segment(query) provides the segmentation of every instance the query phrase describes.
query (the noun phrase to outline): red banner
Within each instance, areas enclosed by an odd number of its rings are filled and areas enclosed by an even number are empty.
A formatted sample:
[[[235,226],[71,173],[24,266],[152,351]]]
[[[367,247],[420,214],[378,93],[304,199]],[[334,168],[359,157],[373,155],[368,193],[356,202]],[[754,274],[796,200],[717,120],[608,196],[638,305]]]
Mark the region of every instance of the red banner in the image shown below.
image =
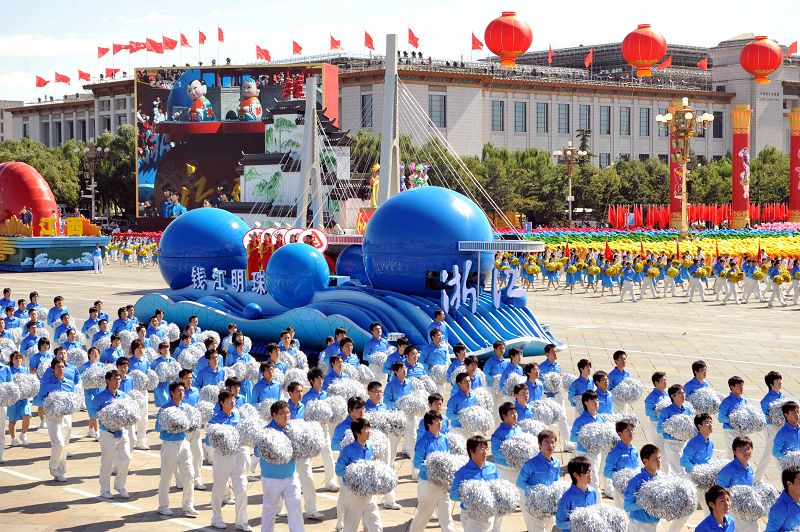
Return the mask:
[[[789,113],[790,127],[790,187],[788,213],[788,220],[794,222],[800,222],[800,109],[795,108]]]
[[[358,234],[362,235],[365,233],[366,227],[368,223],[375,211],[375,209],[361,209],[358,214],[356,222],[356,227]]]
[[[732,169],[732,219],[731,224],[734,229],[740,229],[749,224],[750,170],[750,123],[751,111],[749,105],[735,105],[731,111],[733,132]]]

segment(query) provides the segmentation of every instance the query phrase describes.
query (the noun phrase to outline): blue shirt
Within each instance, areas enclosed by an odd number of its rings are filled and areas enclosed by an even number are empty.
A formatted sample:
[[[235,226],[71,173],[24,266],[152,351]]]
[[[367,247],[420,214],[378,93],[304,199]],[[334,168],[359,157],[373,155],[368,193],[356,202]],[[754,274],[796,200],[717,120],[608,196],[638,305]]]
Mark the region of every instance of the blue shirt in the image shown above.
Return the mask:
[[[132,330],[131,325],[126,318],[117,318],[112,324],[111,329],[111,333],[118,333],[124,330]]]
[[[785,394],[769,390],[760,403],[763,414],[764,413],[767,423],[771,423],[769,416],[769,407],[772,402],[785,398]]]
[[[241,417],[237,409],[232,410],[231,415],[224,414],[226,413],[217,407],[220,407],[218,402],[207,425],[216,424],[235,426],[240,422]],[[211,446],[210,439],[206,435],[205,442],[207,446]]]
[[[294,458],[285,464],[276,464],[270,463],[260,457],[261,474],[262,478],[284,479],[293,477],[296,473],[296,462]],[[276,423],[274,419],[265,427],[268,429],[276,430],[285,434],[286,430]]]
[[[253,387],[252,393],[250,399],[250,404],[257,405],[263,400],[268,399],[279,400],[281,397],[281,386],[276,382],[268,382],[262,377]]]
[[[184,397],[181,403],[185,403],[191,406],[195,406],[196,407],[199,401],[199,389],[194,385],[189,388],[185,390]],[[236,406],[239,406],[238,399]],[[220,406],[218,402],[216,406]],[[238,398],[242,398],[239,395]]]
[[[127,378],[127,374],[126,377],[121,379],[120,383],[119,390],[126,394],[134,390],[134,383],[133,379]]]
[[[537,484],[550,485],[557,481],[560,474],[561,464],[553,455],[549,461],[540,453],[527,461],[525,463],[521,469],[516,481],[516,485],[524,491]]]
[[[467,480],[494,480],[499,478],[498,471],[496,465],[488,461],[485,462],[483,467],[479,467],[473,460],[469,459],[468,462],[457,471],[454,476],[454,480],[450,492],[450,499],[454,501],[461,501],[459,490],[461,483]],[[462,502],[461,509],[465,508]]]
[[[330,366],[330,357],[334,355],[340,355],[341,351],[340,347],[338,343],[334,341],[333,343],[325,347],[325,349],[321,352],[319,356],[319,361],[321,365],[322,361]]]
[[[367,361],[370,355],[375,352],[388,352],[389,346],[388,342],[385,338],[376,339],[373,337],[368,340],[365,344],[363,351],[363,356]]]
[[[13,317],[6,317],[4,318],[5,326],[6,329],[9,329],[21,327],[21,320],[18,318],[11,316]]]
[[[709,386],[708,382],[704,380],[701,384],[696,378],[692,378],[691,380],[687,382],[684,386],[685,393],[687,398],[696,391],[701,388],[705,388]]]
[[[696,466],[708,463],[712,459],[714,450],[714,445],[710,438],[707,440],[699,433],[688,441],[684,448],[680,461],[681,466],[688,472],[691,472]]]
[[[27,352],[31,347],[36,347],[38,344],[38,340],[42,337],[38,336],[32,336],[28,334],[23,339],[20,344],[20,351],[23,353]]]
[[[146,373],[150,368],[149,360],[143,358],[139,358],[135,356],[131,356],[129,359],[129,372],[134,370],[138,370]]]
[[[429,430],[424,430],[416,442],[413,460],[413,466],[419,470],[418,476],[422,480],[428,481],[427,468],[424,462],[429,455],[434,452],[444,452],[449,453],[449,445],[446,436],[440,432],[436,437]]]
[[[34,400],[34,404],[43,404],[44,399],[52,392],[58,391],[75,392],[75,381],[66,377],[61,381],[54,379],[42,380],[40,386],[39,392]]]
[[[582,427],[590,423],[606,421],[603,415],[598,413],[596,416],[589,415],[588,411],[584,411],[575,419],[570,435],[570,440],[573,442],[578,443],[577,449],[582,452],[589,453],[589,451],[578,442],[578,435]]]
[[[511,374],[516,374],[520,376],[524,376],[524,373],[522,367],[509,363],[505,368],[502,373],[499,382],[499,386],[500,390],[505,390],[506,382]]]
[[[485,375],[489,378],[493,377],[496,375],[501,375],[503,371],[510,362],[504,358],[497,358],[496,354],[493,354],[485,363],[483,367],[483,371]]]
[[[396,362],[405,362],[405,357],[396,351],[387,356],[387,358],[382,368],[385,373],[389,376],[389,380],[394,379],[394,374],[390,367]]]
[[[60,309],[55,306],[48,310],[47,317],[47,324],[51,326],[60,320],[61,315],[68,312],[67,308],[62,306]]]
[[[794,530],[800,526],[800,505],[784,490],[780,495],[771,508],[769,512],[768,520],[765,532],[789,532]]]
[[[388,408],[394,409],[396,401],[404,396],[411,394],[413,391],[413,386],[410,380],[406,379],[405,383],[401,383],[399,379],[395,378],[387,383],[384,393],[384,402]]]
[[[0,312],[4,313],[5,309],[5,308],[9,307],[16,308],[16,305],[13,299],[3,298],[1,299],[0,300]]]
[[[729,420],[731,412],[741,405],[747,403],[747,400],[743,396],[737,397],[732,393],[722,400],[718,415],[718,419],[723,425],[723,429],[732,430],[732,427]]]
[[[450,420],[452,427],[458,428],[462,427],[457,415],[463,410],[477,404],[477,399],[471,392],[468,397],[462,390],[457,387],[453,387],[454,391],[447,403],[446,416]]]
[[[314,400],[322,400],[328,397],[328,393],[321,389],[318,393],[314,388],[310,388],[302,397],[301,401],[304,405],[308,402]]]
[[[529,401],[542,400],[543,388],[542,382],[537,378],[534,383],[529,380],[525,381],[529,391]]]
[[[290,411],[290,419],[303,419],[304,417],[305,405],[301,402],[295,405],[291,400],[287,401]]]
[[[156,420],[155,431],[159,432],[159,436],[162,441],[182,441],[186,439],[185,432],[174,433],[170,433],[162,429],[159,423],[159,418],[162,411],[167,408],[173,407],[180,408],[175,402],[170,399],[170,400],[161,407],[157,413]]]
[[[777,432],[774,441],[772,454],[777,458],[780,458],[788,452],[793,451],[800,450],[800,425],[796,428],[792,427],[789,423],[785,423]]]
[[[371,399],[368,399],[365,403],[365,408],[366,412],[375,411],[389,411],[388,407],[382,402],[377,404],[373,403]]]
[[[624,510],[630,514],[630,519],[646,523],[658,523],[660,519],[649,514],[636,502],[636,494],[644,483],[654,478],[643,466],[641,472],[630,480],[626,488],[624,495]]]
[[[559,501],[556,513],[556,524],[562,532],[569,531],[570,527],[569,516],[572,511],[578,508],[585,507],[597,504],[597,494],[594,488],[589,485],[585,491],[583,491],[573,484],[564,493]]]
[[[347,432],[351,430],[352,419],[349,415],[335,427],[333,434],[331,437],[331,449],[334,451],[341,451],[341,442]]]
[[[734,519],[728,515],[723,516],[723,524],[721,525],[717,522],[713,515],[709,514],[703,521],[701,521],[695,529],[695,532],[734,532],[735,530]]]
[[[443,416],[442,419],[442,425],[440,430],[440,434],[445,435],[449,434],[450,430],[450,422],[447,417]],[[428,432],[424,425],[424,416],[420,421],[417,432],[417,442],[421,438],[424,433]]]
[[[527,405],[522,405],[516,400],[514,400],[515,409],[516,409],[518,417],[518,422],[527,419],[533,419],[533,412],[529,402]]]
[[[546,359],[540,363],[540,378],[547,374],[552,372],[556,373],[560,375],[561,371],[560,363],[557,361],[553,363]],[[555,396],[556,394],[548,392],[544,392],[546,396],[551,398]]]
[[[327,391],[328,386],[335,380],[345,378],[349,378],[349,376],[343,373],[337,373],[331,369],[325,377],[323,381],[322,389]]]
[[[107,387],[102,391],[100,392],[94,397],[93,404],[94,411],[98,412],[113,401],[123,398],[126,394],[122,391],[118,389],[115,395]],[[115,438],[120,438],[122,435],[122,430],[112,431],[100,421],[99,424],[99,428],[113,434]]]
[[[608,373],[609,385],[608,389],[611,391],[619,384],[625,379],[629,377],[630,373],[626,370],[621,371],[616,367]]]
[[[117,347],[119,348],[109,347],[102,352],[100,358],[100,362],[105,363],[115,364],[117,360],[121,357],[125,355],[124,349]]]
[[[455,358],[449,365],[446,373],[448,381],[451,381],[453,373],[457,367],[465,365],[464,364],[464,362],[459,360],[458,358]]]
[[[374,458],[374,455],[372,445],[368,440],[364,446],[361,446],[356,440],[345,447],[341,449],[335,467],[335,472],[338,477],[343,477],[347,466],[355,462],[362,460],[370,460]]]
[[[97,343],[101,338],[109,337],[110,339],[111,334],[109,331],[103,332],[104,331],[99,331],[93,335],[91,343],[93,345]]]
[[[501,450],[501,446],[505,440],[514,436],[522,433],[522,430],[516,425],[511,426],[502,421],[491,437],[491,449],[494,462],[499,465],[508,466],[507,461]]]
[[[428,327],[427,338],[430,338],[430,332],[435,329],[441,330],[442,335],[442,343],[446,345],[450,345],[449,339],[449,335],[450,329],[446,322],[440,322],[434,319],[432,323]]]
[[[54,356],[52,353],[38,351],[30,357],[29,362],[29,367],[33,370],[38,370],[39,365],[43,363],[49,365]]]
[[[663,430],[663,422],[672,417],[681,414],[691,414],[691,410],[686,406],[686,402],[680,408],[673,403],[663,409],[658,419],[657,430],[666,440],[677,440]]]
[[[447,344],[443,341],[441,341],[438,347],[431,343],[423,347],[420,352],[419,363],[423,364],[428,370],[431,366],[438,365],[447,365],[449,360],[449,356],[447,348]]]
[[[605,392],[598,388],[596,390],[598,397],[599,401],[599,405],[598,412],[602,414],[613,414],[613,397],[611,392]]]
[[[58,341],[62,334],[66,333],[67,329],[71,327],[69,324],[65,325],[63,323],[55,327],[53,336],[55,341]],[[8,328],[8,323],[7,326]]]
[[[198,374],[197,381],[197,386],[201,389],[208,384],[217,385],[225,381],[225,376],[224,371],[220,366],[215,370],[209,366],[205,368]]]
[[[656,404],[664,398],[668,397],[668,393],[665,391],[661,391],[656,388],[653,388],[649,395],[645,398],[645,408],[646,414],[649,419],[654,422],[658,422],[658,416],[655,409]]]
[[[738,459],[734,459],[723,467],[718,474],[716,483],[721,486],[726,488],[730,488],[737,485],[743,485],[752,486],[754,472],[752,466],[749,465],[746,467],[741,464]]]
[[[619,440],[606,457],[603,473],[606,478],[612,478],[615,473],[623,469],[636,468],[640,466],[639,459],[639,454],[637,450],[633,445],[629,446]]]

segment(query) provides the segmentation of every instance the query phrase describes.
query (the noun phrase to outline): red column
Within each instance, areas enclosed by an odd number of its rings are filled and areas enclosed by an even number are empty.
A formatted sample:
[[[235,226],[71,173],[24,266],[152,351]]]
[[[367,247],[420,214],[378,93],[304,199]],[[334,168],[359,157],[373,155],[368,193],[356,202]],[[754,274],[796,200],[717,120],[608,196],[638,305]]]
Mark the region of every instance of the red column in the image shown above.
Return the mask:
[[[681,206],[683,191],[682,167],[678,159],[680,152],[679,146],[671,134],[670,135],[669,141],[670,145],[669,173],[670,177],[669,196],[670,228],[677,229],[681,229]],[[681,102],[673,102],[672,106],[667,111],[674,115],[677,109],[681,108]]]
[[[789,221],[794,222],[800,222],[800,107],[795,107],[789,112],[790,130],[790,179],[789,210]]]
[[[732,228],[741,229],[749,224],[750,170],[750,120],[752,112],[749,105],[734,105],[731,111],[733,134],[733,148],[732,155],[733,159],[732,172]]]

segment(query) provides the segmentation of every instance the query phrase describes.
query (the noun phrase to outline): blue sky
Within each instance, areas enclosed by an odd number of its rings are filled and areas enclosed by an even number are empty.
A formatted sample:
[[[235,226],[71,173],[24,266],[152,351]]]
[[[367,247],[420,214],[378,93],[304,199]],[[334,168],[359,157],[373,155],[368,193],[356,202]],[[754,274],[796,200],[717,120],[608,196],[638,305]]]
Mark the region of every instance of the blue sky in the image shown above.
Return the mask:
[[[73,93],[82,89],[76,84],[78,68],[96,75],[105,68],[112,66],[110,53],[97,64],[97,46],[110,47],[112,42],[144,41],[146,37],[158,39],[163,35],[177,39],[181,31],[188,36],[192,49],[183,49],[182,63],[198,61],[197,32],[203,29],[208,39],[199,56],[206,63],[217,56],[216,26],[223,27],[226,42],[220,46],[220,58],[231,57],[234,63],[254,62],[256,43],[269,50],[273,59],[291,57],[291,39],[297,40],[308,55],[328,51],[329,33],[341,41],[344,50],[364,53],[363,34],[365,28],[373,36],[378,54],[383,52],[386,33],[397,32],[404,47],[407,26],[420,38],[420,51],[436,58],[470,58],[470,33],[474,31],[482,41],[485,25],[504,10],[514,10],[532,27],[534,38],[531,50],[591,44],[619,41],[639,23],[647,22],[664,35],[668,43],[710,45],[744,32],[766,35],[784,45],[798,39],[796,4],[790,0],[730,0],[724,3],[681,0],[663,2],[576,0],[570,3],[510,0],[499,2],[475,0],[405,0],[393,2],[353,0],[285,1],[264,0],[257,2],[195,0],[188,9],[173,2],[142,0],[121,2],[84,0],[65,2],[41,0],[31,9],[20,1],[0,0],[0,11],[3,15],[0,51],[0,99],[33,100],[37,95]],[[125,69],[146,64],[144,51],[131,56],[124,50],[114,57],[114,66]],[[73,78],[72,86],[52,83],[54,70]],[[45,89],[33,88],[36,73],[52,81]],[[179,63],[177,49],[164,56],[164,64]],[[147,58],[149,65],[161,64],[161,57],[151,53]]]

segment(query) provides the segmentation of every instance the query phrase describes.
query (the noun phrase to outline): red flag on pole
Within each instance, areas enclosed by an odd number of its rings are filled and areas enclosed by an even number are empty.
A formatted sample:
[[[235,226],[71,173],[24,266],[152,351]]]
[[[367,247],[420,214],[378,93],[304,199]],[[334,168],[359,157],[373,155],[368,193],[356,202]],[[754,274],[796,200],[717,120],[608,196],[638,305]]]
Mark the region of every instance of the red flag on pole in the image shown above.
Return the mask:
[[[186,36],[185,35],[181,33],[180,36],[180,45],[183,47],[191,47]]]
[[[554,55],[554,50],[553,50],[551,45],[549,43],[548,60],[548,65],[551,65]]]
[[[201,31],[199,31],[198,34],[198,41],[199,45],[204,45],[206,40],[206,35]]]
[[[419,39],[414,34],[410,27],[408,29],[408,43],[415,48],[418,48],[419,44]]]
[[[703,70],[707,70],[708,68],[708,58],[706,57],[702,59],[697,63],[697,67]]]
[[[102,47],[98,47],[98,59],[101,58],[108,53],[110,49],[108,48]]]
[[[157,54],[163,54],[164,48],[161,43],[147,37],[146,42],[146,51],[153,52]]]
[[[591,47],[589,52],[585,57],[584,62],[585,68],[589,68],[593,61],[593,47],[592,49]]]
[[[608,209],[607,216],[608,222],[613,228],[614,224],[614,211],[612,205],[608,205]]]
[[[177,47],[178,41],[162,35],[162,39],[163,47],[164,50],[173,50]]]
[[[257,59],[261,59],[265,61],[271,61],[270,52],[266,49],[261,48],[260,46],[256,45],[256,55]]]
[[[49,82],[49,80],[47,80],[37,75],[36,78],[36,87],[40,88],[46,86]]]
[[[61,83],[70,84],[70,79],[68,76],[55,72],[55,83]]]
[[[106,68],[105,71],[105,76],[108,77],[112,77],[121,70],[118,68]]]
[[[645,251],[643,246],[643,242],[640,236],[640,255],[643,259],[645,256]]]
[[[369,33],[365,31],[364,34],[364,46],[369,49],[373,51],[375,50],[372,38]]]
[[[610,247],[607,238],[605,244],[604,258],[607,260],[611,260],[615,257]]]
[[[223,31],[219,26],[218,29],[218,42],[220,43],[224,43],[224,35]]]
[[[568,239],[567,240],[565,246],[564,255],[565,257],[569,257],[570,255],[570,251]]]
[[[129,49],[129,45],[127,44],[112,44],[112,54],[115,55],[122,50]]]
[[[795,41],[788,46],[785,56],[788,57],[798,52],[798,41]]]
[[[293,54],[301,54],[302,52],[302,48],[297,42],[293,41],[292,40],[292,44]]]
[[[129,41],[129,53],[132,54],[137,52],[141,50],[145,50],[146,48],[146,43],[142,42]]]
[[[473,31],[472,36],[472,50],[483,50],[484,46],[484,45],[475,35]]]
[[[760,239],[758,240],[758,244],[757,259],[759,263],[760,263],[762,259],[762,250],[761,246]]]
[[[657,66],[657,70],[663,70],[667,68],[671,68],[672,66],[672,55],[669,55],[662,63]]]
[[[330,49],[333,50],[340,50],[341,48],[341,44],[340,40],[335,39],[331,34],[330,39]]]
[[[78,70],[78,79],[81,80],[90,81],[90,75],[89,73]]]

